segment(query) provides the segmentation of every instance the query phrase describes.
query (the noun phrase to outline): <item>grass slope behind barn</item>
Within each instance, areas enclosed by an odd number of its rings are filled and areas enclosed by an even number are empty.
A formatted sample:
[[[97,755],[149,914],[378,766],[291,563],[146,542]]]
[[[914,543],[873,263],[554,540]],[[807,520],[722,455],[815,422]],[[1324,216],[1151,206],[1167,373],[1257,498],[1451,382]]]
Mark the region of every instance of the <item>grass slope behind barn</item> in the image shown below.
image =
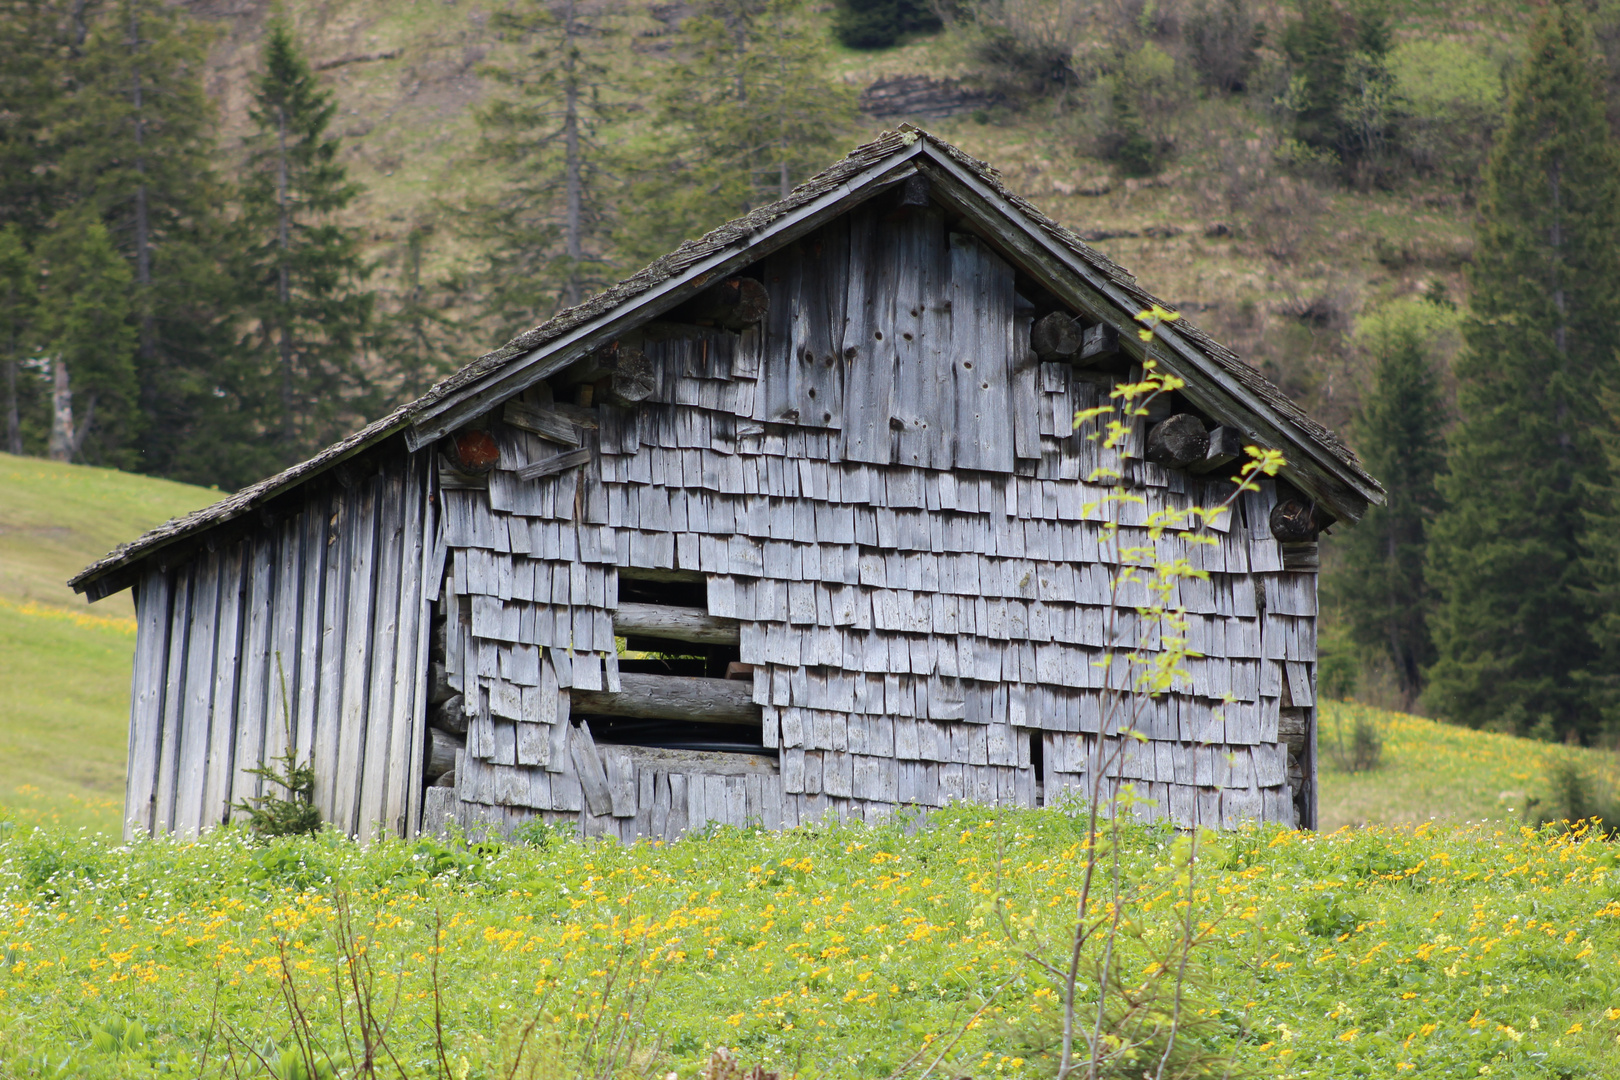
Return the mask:
[[[66,585],[67,578],[120,543],[161,522],[217,500],[220,492],[116,471],[0,454],[0,809],[21,821],[118,832],[122,807],[131,660],[135,638],[132,602],[128,591],[90,606]]]

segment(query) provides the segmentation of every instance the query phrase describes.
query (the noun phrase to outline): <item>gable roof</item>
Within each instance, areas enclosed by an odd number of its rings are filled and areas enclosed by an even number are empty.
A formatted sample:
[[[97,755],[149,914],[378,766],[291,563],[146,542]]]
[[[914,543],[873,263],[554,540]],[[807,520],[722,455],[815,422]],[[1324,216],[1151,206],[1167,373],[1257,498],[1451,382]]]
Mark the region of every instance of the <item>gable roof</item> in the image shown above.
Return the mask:
[[[997,171],[921,129],[906,124],[859,147],[776,202],[755,209],[682,246],[614,286],[484,354],[425,393],[316,455],[200,510],[157,527],[85,568],[68,583],[94,600],[131,585],[134,565],[162,549],[233,520],[398,433],[412,451],[424,446],[700,292],[709,284],[812,231],[828,220],[919,172],[930,180],[932,197],[960,214],[1001,254],[1060,299],[1121,331],[1122,346],[1136,349],[1135,314],[1161,302],[1139,286],[1132,275],[1004,186]],[[1342,519],[1357,520],[1369,504],[1383,502],[1383,489],[1361,466],[1353,451],[1255,370],[1184,318],[1159,328],[1161,367],[1188,383],[1184,393],[1207,412],[1240,429],[1248,440],[1282,450],[1290,462],[1283,475]]]

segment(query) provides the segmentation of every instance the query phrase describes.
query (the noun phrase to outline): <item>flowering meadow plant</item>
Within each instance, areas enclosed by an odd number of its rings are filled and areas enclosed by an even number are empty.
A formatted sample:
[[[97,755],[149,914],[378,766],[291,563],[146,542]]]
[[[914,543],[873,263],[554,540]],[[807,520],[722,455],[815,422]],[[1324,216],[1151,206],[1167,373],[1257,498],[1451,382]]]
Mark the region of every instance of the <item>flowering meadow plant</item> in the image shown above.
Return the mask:
[[[543,843],[471,847],[429,840],[358,845],[330,834],[253,844],[240,829],[219,830],[200,841],[144,840],[130,846],[56,830],[0,839],[0,1074],[25,1077],[266,1076],[307,1035],[338,1077],[359,1074],[342,1049],[360,1003],[349,969],[362,955],[391,1057],[375,1075],[508,1077],[519,1051],[560,1064],[532,1075],[694,1075],[718,1045],[788,1077],[890,1077],[922,1047],[951,1047],[936,1076],[1052,1076],[1061,1003],[997,920],[996,894],[1013,926],[1062,939],[1071,917],[1087,820],[1073,806],[1021,812],[961,806],[931,815],[924,827],[807,826],[787,833],[725,829],[675,844],[590,844],[538,834]],[[1314,836],[1267,826],[1206,841],[1196,899],[1203,929],[1184,1037],[1231,1060],[1231,1076],[1620,1076],[1620,859],[1614,845],[1553,830],[1382,829]],[[1171,830],[1122,824],[1118,849],[1137,923],[1122,935],[1121,971],[1140,972],[1180,933]],[[606,1028],[633,1051],[603,1069]],[[289,1019],[286,986],[295,989],[304,1024]]]

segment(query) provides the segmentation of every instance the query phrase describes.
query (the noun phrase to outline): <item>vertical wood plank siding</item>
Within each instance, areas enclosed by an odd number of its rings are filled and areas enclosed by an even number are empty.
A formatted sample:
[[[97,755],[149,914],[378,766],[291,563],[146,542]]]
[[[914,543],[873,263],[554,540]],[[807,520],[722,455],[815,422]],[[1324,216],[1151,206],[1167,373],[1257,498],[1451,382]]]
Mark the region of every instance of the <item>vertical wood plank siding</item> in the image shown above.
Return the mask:
[[[424,529],[430,526],[427,453],[391,460],[381,472],[343,487],[316,490],[299,512],[167,569],[153,567],[144,574],[136,593],[139,634],[135,658],[126,805],[126,835],[153,831],[192,834],[229,819],[231,803],[258,795],[263,785],[249,770],[284,751],[290,737],[301,755],[314,753],[318,805],[326,821],[361,837],[415,832],[426,704],[422,688],[427,638]]]

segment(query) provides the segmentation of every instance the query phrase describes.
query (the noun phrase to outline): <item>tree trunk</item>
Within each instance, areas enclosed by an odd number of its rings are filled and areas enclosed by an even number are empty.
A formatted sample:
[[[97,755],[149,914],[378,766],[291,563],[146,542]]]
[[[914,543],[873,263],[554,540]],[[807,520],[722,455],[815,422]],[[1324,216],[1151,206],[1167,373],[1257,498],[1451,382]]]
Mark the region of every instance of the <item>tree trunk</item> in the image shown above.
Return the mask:
[[[139,352],[145,372],[149,377],[156,358],[155,321],[151,309],[151,261],[150,218],[144,149],[145,122],[144,109],[144,90],[138,58],[141,47],[138,4],[131,0],[129,7],[129,32],[128,43],[132,57],[131,96],[134,143],[135,147],[134,170],[138,178],[134,194],[134,239],[135,275],[140,307]]]
[[[7,448],[9,453],[20,456],[23,452],[16,378],[16,360],[8,359],[5,363],[7,394]]]
[[[277,105],[278,144],[277,204],[278,208],[277,325],[278,350],[282,374],[282,441],[289,449],[296,440],[295,405],[294,354],[290,322],[290,274],[289,261],[290,243],[289,168],[287,142],[287,119],[285,105]]]
[[[71,462],[73,453],[73,430],[72,395],[67,364],[61,357],[56,357],[53,363],[52,422],[48,445],[48,456],[52,461]]]
[[[566,209],[565,214],[565,235],[566,251],[570,264],[565,290],[565,302],[568,307],[578,305],[583,298],[580,268],[583,256],[582,162],[579,123],[579,82],[577,74],[575,0],[568,0],[564,15],[564,120]]]

